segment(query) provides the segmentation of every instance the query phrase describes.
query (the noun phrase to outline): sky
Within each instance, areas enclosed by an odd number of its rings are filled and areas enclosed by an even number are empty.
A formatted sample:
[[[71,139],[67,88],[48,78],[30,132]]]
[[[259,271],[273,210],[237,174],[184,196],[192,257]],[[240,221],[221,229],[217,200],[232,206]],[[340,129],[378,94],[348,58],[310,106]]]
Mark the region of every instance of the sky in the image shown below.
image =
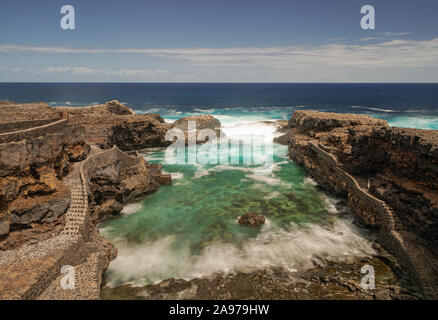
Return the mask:
[[[438,0],[401,1],[397,0],[204,0],[130,0],[122,1],[104,0],[50,0],[42,1],[0,0],[0,82],[250,82],[438,82]],[[360,23],[363,16],[360,11],[363,5],[371,5],[375,8],[376,30],[362,30]],[[64,15],[59,12],[63,5],[72,5],[75,10],[75,30],[63,30],[59,24]]]

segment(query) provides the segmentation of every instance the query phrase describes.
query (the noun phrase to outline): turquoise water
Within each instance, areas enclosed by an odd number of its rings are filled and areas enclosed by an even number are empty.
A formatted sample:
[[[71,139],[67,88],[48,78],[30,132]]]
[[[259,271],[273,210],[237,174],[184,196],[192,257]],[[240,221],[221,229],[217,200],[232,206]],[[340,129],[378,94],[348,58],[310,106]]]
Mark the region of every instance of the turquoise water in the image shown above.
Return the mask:
[[[163,164],[163,170],[172,174],[173,182],[172,186],[164,186],[141,202],[128,205],[122,212],[124,216],[104,223],[101,227],[101,233],[117,245],[119,252],[117,259],[112,262],[106,276],[109,285],[129,283],[141,285],[152,283],[171,277],[189,279],[218,272],[246,271],[251,269],[278,266],[291,270],[310,268],[316,261],[327,258],[334,260],[347,260],[357,256],[364,256],[373,253],[369,236],[352,224],[345,208],[334,206],[338,202],[318,190],[313,181],[306,176],[303,170],[288,159],[286,146],[274,144],[271,170],[261,173],[255,170],[262,165],[243,163],[242,153],[239,164],[222,163],[218,164],[166,164],[164,149],[145,152],[143,157],[150,162]],[[281,109],[257,115],[240,113],[214,114],[222,121],[224,134],[233,139],[270,139],[275,127],[254,121],[259,120],[288,118],[287,110]],[[267,220],[265,225],[254,228],[238,225],[237,220],[243,214],[252,211],[264,214]],[[197,146],[198,154],[204,152],[208,145]],[[236,147],[230,146],[219,153],[230,152]]]

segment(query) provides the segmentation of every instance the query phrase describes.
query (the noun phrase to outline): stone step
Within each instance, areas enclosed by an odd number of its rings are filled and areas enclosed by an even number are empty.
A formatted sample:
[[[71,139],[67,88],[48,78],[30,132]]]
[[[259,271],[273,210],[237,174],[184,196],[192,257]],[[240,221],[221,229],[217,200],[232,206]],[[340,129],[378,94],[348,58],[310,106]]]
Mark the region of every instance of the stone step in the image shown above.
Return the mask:
[[[98,276],[99,262],[100,258],[97,253],[92,253],[84,263],[74,266],[75,278],[74,289],[63,289],[61,286],[61,280],[65,275],[63,274],[58,276],[47,288],[40,296],[38,300],[82,300],[99,299]]]

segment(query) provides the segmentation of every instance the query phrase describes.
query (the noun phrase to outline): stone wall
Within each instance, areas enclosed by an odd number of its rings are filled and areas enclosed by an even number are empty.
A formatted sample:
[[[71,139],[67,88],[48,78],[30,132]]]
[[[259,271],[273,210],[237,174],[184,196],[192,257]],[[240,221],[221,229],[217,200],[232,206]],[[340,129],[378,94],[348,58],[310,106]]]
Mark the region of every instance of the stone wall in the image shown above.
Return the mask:
[[[0,133],[8,133],[16,131],[24,130],[45,125],[59,120],[61,119],[55,119],[52,118],[48,119],[30,120],[22,121],[8,122],[4,122],[0,123]]]
[[[24,299],[36,299],[58,277],[61,266],[69,262],[69,257],[72,257],[82,242],[87,241],[89,237],[91,228],[90,221],[90,214],[88,204],[88,183],[90,178],[89,173],[94,168],[104,167],[116,162],[120,162],[124,166],[128,166],[140,160],[123,153],[116,145],[112,149],[100,151],[90,157],[81,163],[79,173],[79,180],[74,180],[71,187],[72,205],[66,216],[66,224],[64,229],[59,237],[68,237],[70,244],[62,256],[44,276],[33,286],[32,290],[26,293]],[[83,276],[92,280],[85,284],[81,282],[81,278],[77,280],[83,292],[94,292],[94,296],[88,296],[88,298],[98,298],[99,289],[103,270],[108,261],[97,255],[94,254],[89,257],[96,263],[90,263],[91,269],[87,270],[82,270]],[[63,290],[63,298],[68,298],[65,294]],[[54,295],[52,298],[58,298]],[[52,294],[56,295],[56,291]]]
[[[12,132],[4,133],[0,133],[0,143],[6,143],[19,141],[27,139],[31,139],[36,137],[50,134],[55,133],[61,130],[67,126],[68,119],[62,119],[47,124],[32,128]]]
[[[362,188],[354,177],[342,169],[340,165],[333,155],[324,150],[322,145],[317,145],[313,142],[309,142],[310,149],[317,154],[319,158],[332,168],[336,174],[337,178],[347,183],[348,189],[348,194],[352,197],[354,197],[354,201],[362,202],[360,206],[353,206],[353,208],[360,208],[368,214],[373,215],[370,217],[363,217],[366,222],[367,220],[369,225],[385,228],[387,230],[394,230],[394,220],[392,211],[385,202],[377,198]]]
[[[354,214],[364,223],[379,230],[379,238],[382,244],[400,259],[401,264],[409,270],[423,291],[425,297],[431,299],[438,297],[438,286],[437,275],[438,265],[434,254],[421,244],[412,233],[407,232],[402,225],[397,225],[394,211],[386,202],[374,196],[352,175],[345,170],[344,166],[326,147],[310,137],[296,135],[291,137],[289,144],[289,154],[294,161],[305,166],[308,172],[326,189],[348,198],[349,206]]]
[[[51,240],[52,246],[59,250],[63,250],[63,254],[60,255],[50,267],[46,271],[41,273],[40,276],[23,295],[18,298],[25,300],[34,300],[38,298],[55,279],[59,276],[62,266],[67,265],[71,263],[71,258],[81,245],[81,239],[77,237],[73,237],[64,235],[58,235],[46,241]],[[48,248],[45,250],[53,250],[53,248]]]
[[[0,276],[0,280],[6,287],[0,286],[1,299],[37,299],[45,292],[44,298],[54,299],[59,298],[68,299],[81,297],[92,299],[98,299],[100,283],[103,271],[109,263],[109,258],[97,251],[90,254],[87,260],[87,268],[81,268],[78,283],[78,290],[65,290],[59,287],[60,270],[63,265],[77,265],[76,257],[81,248],[88,243],[94,244],[104,241],[99,238],[96,230],[91,226],[88,199],[90,172],[94,169],[117,163],[123,166],[129,166],[143,159],[129,156],[115,146],[112,149],[97,151],[79,164],[77,170],[73,171],[70,183],[71,198],[70,207],[66,214],[66,221],[63,231],[58,235],[32,246],[26,245],[19,249],[0,252]],[[12,288],[17,285],[13,275],[17,269],[27,264],[32,272],[21,278],[25,285],[18,288]],[[55,286],[56,289],[46,293],[47,289]],[[7,281],[12,281],[8,286]]]

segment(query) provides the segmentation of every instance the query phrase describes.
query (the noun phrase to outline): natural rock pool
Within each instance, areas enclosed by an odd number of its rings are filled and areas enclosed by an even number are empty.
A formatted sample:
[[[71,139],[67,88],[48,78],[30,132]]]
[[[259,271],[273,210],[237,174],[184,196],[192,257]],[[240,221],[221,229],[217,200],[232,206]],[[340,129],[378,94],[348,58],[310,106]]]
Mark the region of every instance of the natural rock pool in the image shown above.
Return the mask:
[[[318,190],[314,182],[306,176],[305,172],[286,157],[287,147],[274,143],[272,172],[260,175],[255,173],[256,166],[240,164],[195,165],[165,164],[165,149],[146,150],[143,156],[150,162],[163,163],[163,169],[172,174],[173,182],[172,186],[163,186],[155,193],[150,195],[140,203],[130,204],[124,208],[122,217],[101,224],[101,233],[116,245],[119,252],[116,260],[112,262],[106,274],[106,283],[111,286],[126,284],[143,285],[156,283],[169,278],[191,279],[216,273],[244,272],[267,268],[280,267],[290,271],[309,269],[321,260],[340,261],[351,261],[358,257],[371,256],[374,252],[372,245],[373,234],[353,224],[347,209],[339,199],[334,199]],[[229,138],[247,138],[253,135],[266,136],[275,130],[275,126],[254,122],[231,121],[223,125],[223,130]],[[248,212],[258,212],[266,216],[266,222],[263,226],[252,228],[238,224],[238,218]],[[206,146],[197,146],[199,153]]]

